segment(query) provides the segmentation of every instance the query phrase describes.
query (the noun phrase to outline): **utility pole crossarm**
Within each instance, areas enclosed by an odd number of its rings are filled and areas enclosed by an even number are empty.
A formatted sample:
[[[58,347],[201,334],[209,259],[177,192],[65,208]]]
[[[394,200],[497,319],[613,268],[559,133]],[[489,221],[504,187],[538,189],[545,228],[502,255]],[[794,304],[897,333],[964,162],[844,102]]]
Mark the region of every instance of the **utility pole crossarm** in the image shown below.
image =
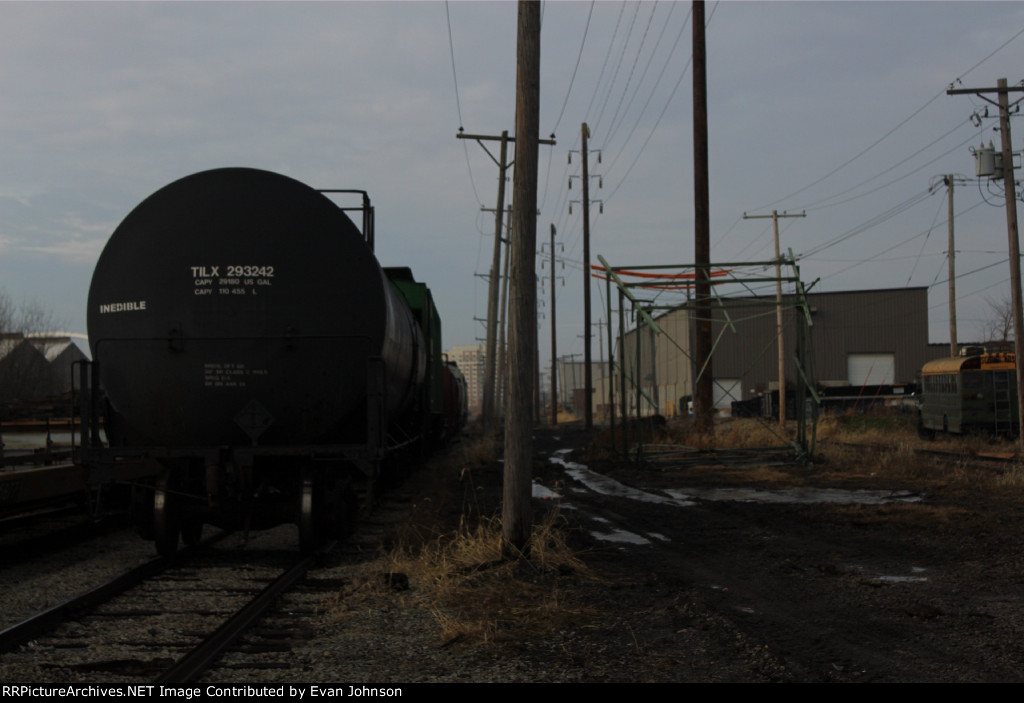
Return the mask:
[[[461,132],[456,134],[456,138],[463,139],[472,139],[478,141],[502,141],[502,136],[486,135],[466,134]],[[551,139],[539,139],[537,143],[547,145],[555,145],[557,141],[553,138]],[[516,141],[515,137],[508,137],[506,141],[513,143]]]

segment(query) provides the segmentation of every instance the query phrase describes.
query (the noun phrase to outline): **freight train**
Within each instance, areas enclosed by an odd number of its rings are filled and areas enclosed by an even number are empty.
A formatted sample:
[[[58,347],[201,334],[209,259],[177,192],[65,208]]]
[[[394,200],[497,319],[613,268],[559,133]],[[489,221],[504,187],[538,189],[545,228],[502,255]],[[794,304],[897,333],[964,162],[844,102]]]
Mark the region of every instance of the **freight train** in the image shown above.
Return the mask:
[[[88,330],[93,360],[78,371],[84,427],[78,460],[91,466],[115,466],[117,461],[144,459],[156,467],[154,482],[134,488],[133,513],[139,530],[163,555],[199,540],[204,523],[227,528],[261,529],[289,522],[298,523],[301,549],[312,550],[325,539],[346,534],[384,476],[419,458],[461,425],[465,393],[445,392],[447,369],[441,353],[441,322],[428,286],[415,280],[409,268],[381,268],[374,254],[374,212],[364,191],[319,191],[283,175],[250,168],[223,168],[190,175],[160,189],[137,206],[114,231],[96,265],[88,297]],[[343,208],[335,200],[362,196],[359,206]],[[362,212],[361,230],[346,212]]]

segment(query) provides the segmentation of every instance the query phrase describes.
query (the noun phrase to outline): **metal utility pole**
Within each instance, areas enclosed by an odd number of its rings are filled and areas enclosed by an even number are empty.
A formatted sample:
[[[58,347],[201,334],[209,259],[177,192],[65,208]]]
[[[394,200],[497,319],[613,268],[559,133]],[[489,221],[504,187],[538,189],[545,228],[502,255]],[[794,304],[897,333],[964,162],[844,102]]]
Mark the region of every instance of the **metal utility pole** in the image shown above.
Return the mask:
[[[591,340],[591,282],[589,200],[589,163],[588,141],[590,133],[587,123],[582,123],[581,129],[582,141],[581,149],[582,163],[582,191],[583,245],[584,311],[584,348],[585,364],[584,383],[585,387],[584,398],[584,413],[585,429],[590,430],[593,426],[592,397],[593,379],[592,375]]]
[[[517,150],[514,177],[514,210],[511,257],[511,282],[509,328],[509,385],[506,403],[502,529],[504,551],[509,555],[520,555],[527,551],[531,528],[532,430],[532,392],[537,310],[535,272],[540,62],[540,3],[529,0],[519,0],[518,7],[517,68],[516,85],[516,130]]]
[[[1014,178],[1013,155],[1011,144],[1009,109],[1009,92],[1024,92],[1024,87],[1017,86],[1009,89],[1006,78],[999,78],[995,88],[964,89],[949,89],[947,95],[973,93],[990,103],[998,105],[1002,146],[1002,164],[1005,194],[1009,249],[1010,277],[1014,324],[1016,369],[1018,400],[1018,428],[1019,446],[1024,450],[1024,318],[1022,302],[1020,255],[1016,201],[1016,186]],[[998,93],[998,103],[994,102],[985,96],[992,93]]]
[[[695,360],[701,373],[696,382],[695,394],[697,423],[700,432],[713,433],[713,409],[712,334],[710,294],[710,232],[709,209],[708,147],[705,23],[704,0],[694,0],[692,7],[693,67],[693,133],[694,157],[695,258],[697,274],[695,284],[696,311]]]
[[[778,218],[801,217],[806,217],[806,213],[792,214],[784,213],[780,216],[775,209],[771,215],[743,215],[744,219],[759,219],[771,217],[773,224],[774,253],[776,284],[776,310],[778,355],[778,398],[779,426],[784,428],[786,419],[786,404],[785,395],[786,391],[785,366],[784,328],[782,298],[781,267],[778,222]]]
[[[551,305],[551,423],[553,427],[558,425],[557,378],[556,310],[555,293],[556,282],[555,265],[555,243],[556,227],[552,222],[550,229]]]

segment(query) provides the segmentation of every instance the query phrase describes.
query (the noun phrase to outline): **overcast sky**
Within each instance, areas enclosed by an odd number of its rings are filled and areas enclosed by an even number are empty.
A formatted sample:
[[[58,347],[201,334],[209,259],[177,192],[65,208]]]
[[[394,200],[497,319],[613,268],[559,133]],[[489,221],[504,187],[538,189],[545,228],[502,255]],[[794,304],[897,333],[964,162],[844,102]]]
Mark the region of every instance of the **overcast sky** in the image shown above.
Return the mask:
[[[383,265],[407,265],[432,288],[446,327],[446,345],[473,343],[483,332],[486,292],[494,216],[479,211],[496,203],[497,168],[478,144],[454,138],[460,125],[469,133],[514,133],[516,8],[513,2],[108,3],[0,2],[0,286],[14,301],[35,301],[51,310],[66,330],[85,332],[86,297],[93,266],[110,233],[136,204],[163,185],[191,173],[227,165],[275,170],[319,188],[365,188],[376,205],[378,256]],[[927,192],[941,174],[961,174],[969,180],[955,188],[960,339],[978,336],[991,299],[1008,296],[1007,238],[1001,186],[976,182],[971,147],[999,139],[996,119],[970,120],[986,103],[973,96],[945,96],[947,86],[988,87],[1004,76],[1012,86],[1024,79],[1024,3],[721,2],[707,5],[712,260],[763,260],[771,258],[770,220],[742,220],[743,213],[807,212],[807,217],[782,222],[782,246],[799,254],[802,277],[824,291],[929,286],[930,340],[948,341],[945,189]],[[559,354],[582,352],[581,229],[578,177],[567,191],[568,175],[578,174],[580,123],[591,125],[591,148],[603,151],[590,197],[604,200],[604,213],[592,209],[592,250],[618,266],[693,261],[693,195],[690,3],[546,2],[543,14],[541,132],[556,135],[557,146],[541,147],[538,240],[546,245],[553,222],[565,247],[565,287],[558,289]],[[542,360],[550,347],[547,318],[541,321]],[[1024,123],[1014,120],[1014,147],[1021,151]]]

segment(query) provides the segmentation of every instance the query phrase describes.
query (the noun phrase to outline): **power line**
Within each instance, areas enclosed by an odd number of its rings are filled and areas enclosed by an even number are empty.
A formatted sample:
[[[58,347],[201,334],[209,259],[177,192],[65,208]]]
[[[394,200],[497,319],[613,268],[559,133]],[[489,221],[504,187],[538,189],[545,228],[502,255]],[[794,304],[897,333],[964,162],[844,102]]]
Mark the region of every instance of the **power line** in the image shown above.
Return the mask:
[[[568,102],[577,73],[588,34],[594,7],[596,0],[592,0],[588,14],[576,61],[562,107],[552,132],[556,133],[566,109]]]
[[[855,197],[826,205],[821,204],[841,196],[869,183],[901,166],[931,147],[940,142],[971,121],[964,120],[957,123],[953,128],[898,162],[874,175],[842,191],[803,206],[801,209],[818,210],[846,203],[875,192],[880,189],[893,184],[920,171],[937,160],[961,148],[975,138],[974,134],[945,152],[919,167],[895,179]]]
[[[457,110],[459,121],[459,130],[462,131],[464,125],[459,94],[458,83],[455,60],[453,38],[450,19],[449,4],[446,0],[445,5],[446,17],[454,88]],[[463,142],[464,155],[470,182],[475,198],[479,206],[483,207],[483,203],[476,189],[470,161],[468,154],[468,146]]]
[[[824,250],[836,245],[868,230],[900,214],[933,195],[933,191],[927,190],[916,194],[868,220],[855,228],[801,254],[798,258],[808,258]]]
[[[611,80],[608,84],[608,88],[599,110],[597,118],[594,122],[595,129],[599,127],[605,110],[607,106],[612,93],[620,71],[626,51],[629,45],[633,30],[642,3],[635,3],[635,8],[620,51]]]
[[[644,77],[651,64],[658,45],[653,48],[634,90],[627,103],[626,98],[646,42],[649,31],[657,10],[657,2],[652,9],[628,76],[608,129],[608,142],[612,141],[615,133],[621,123],[617,121],[620,113],[625,117],[642,83]],[[663,21],[662,30],[659,39],[663,35],[667,25]],[[670,17],[676,3],[671,3],[669,13]],[[624,102],[627,110],[622,111]]]
[[[764,210],[785,201],[789,201],[795,196],[807,190],[831,177],[856,161],[880,144],[937,100],[941,96],[945,95],[945,89],[943,89],[875,141],[855,155],[819,178],[795,191],[772,202],[750,209],[754,210]],[[961,79],[990,59],[1024,33],[1024,29],[1021,29],[987,56],[956,78],[951,85],[960,83]]]

